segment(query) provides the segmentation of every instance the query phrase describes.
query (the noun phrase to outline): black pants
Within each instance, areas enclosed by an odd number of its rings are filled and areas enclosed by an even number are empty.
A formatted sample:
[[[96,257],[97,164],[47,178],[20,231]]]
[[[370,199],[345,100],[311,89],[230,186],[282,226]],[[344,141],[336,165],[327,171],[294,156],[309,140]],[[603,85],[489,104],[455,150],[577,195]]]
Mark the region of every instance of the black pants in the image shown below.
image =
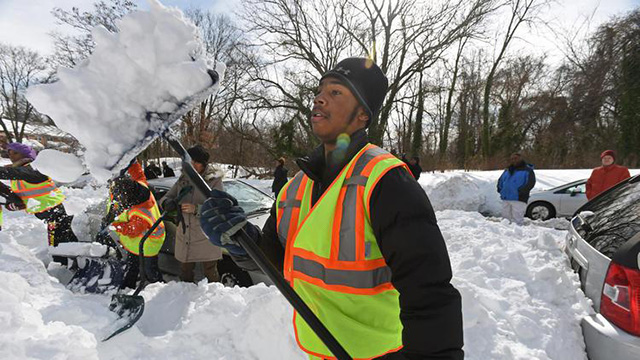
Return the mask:
[[[49,246],[56,246],[61,243],[72,242],[77,242],[78,240],[71,227],[73,217],[67,214],[63,204],[60,204],[50,209],[36,214],[35,215],[37,218],[46,222],[47,226],[48,242]],[[66,257],[53,256],[53,260],[66,265],[67,259]]]
[[[122,288],[128,287],[129,288],[136,288],[139,274],[140,256],[129,253],[125,262],[125,273]],[[159,269],[158,262],[158,256],[154,256],[152,257],[145,257],[144,260],[145,276],[147,283],[152,283],[162,281],[162,276]]]

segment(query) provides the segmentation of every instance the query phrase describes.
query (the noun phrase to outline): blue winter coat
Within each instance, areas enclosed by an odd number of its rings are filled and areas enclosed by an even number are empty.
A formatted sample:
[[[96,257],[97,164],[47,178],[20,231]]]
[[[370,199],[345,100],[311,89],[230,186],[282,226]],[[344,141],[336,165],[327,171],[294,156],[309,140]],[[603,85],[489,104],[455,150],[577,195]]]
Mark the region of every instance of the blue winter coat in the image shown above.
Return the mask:
[[[515,166],[509,166],[502,174],[498,181],[497,190],[500,194],[502,200],[527,202],[529,198],[530,192],[536,182],[535,176],[532,165],[523,162]]]

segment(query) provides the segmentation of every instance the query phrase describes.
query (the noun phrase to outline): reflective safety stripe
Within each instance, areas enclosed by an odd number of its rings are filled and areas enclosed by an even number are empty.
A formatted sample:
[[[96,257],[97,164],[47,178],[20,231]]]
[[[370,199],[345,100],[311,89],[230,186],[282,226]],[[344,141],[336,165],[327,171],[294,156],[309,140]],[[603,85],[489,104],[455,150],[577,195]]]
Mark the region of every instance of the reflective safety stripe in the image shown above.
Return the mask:
[[[150,225],[154,225],[152,224],[157,220],[153,215],[151,211],[145,208],[137,208],[131,213],[141,213],[145,215],[146,216],[145,220],[147,220]],[[165,231],[164,226],[163,224],[160,224],[149,237],[152,238],[158,238],[164,235]]]
[[[294,210],[299,211],[301,204],[301,199],[296,198],[302,183],[303,178],[305,177],[304,173],[301,170],[294,178],[285,190],[285,200],[280,202],[279,207],[283,208],[283,213],[278,228],[278,234],[282,242],[285,243],[288,238],[289,232],[294,215]]]
[[[298,256],[293,256],[293,270],[304,274],[310,277],[318,279],[328,285],[335,285],[346,286],[359,289],[371,289],[391,282],[391,271],[389,267],[385,266],[370,270],[340,270],[327,268],[320,263],[312,260],[303,258]]]
[[[43,186],[31,188],[27,188],[23,182],[24,181],[17,181],[17,189],[13,192],[22,198],[31,198],[46,195],[57,188],[51,180],[47,180]]]
[[[356,249],[358,240],[358,232],[362,232],[361,237],[364,238],[364,231],[363,224],[356,224],[356,220],[359,212],[363,211],[362,204],[357,203],[361,197],[362,189],[367,183],[368,177],[362,175],[365,167],[376,157],[387,153],[379,147],[370,147],[360,156],[354,165],[350,176],[346,178],[344,184],[346,185],[342,190],[343,194],[342,213],[339,234],[339,243],[338,260],[345,261],[353,261],[357,260],[357,253]]]

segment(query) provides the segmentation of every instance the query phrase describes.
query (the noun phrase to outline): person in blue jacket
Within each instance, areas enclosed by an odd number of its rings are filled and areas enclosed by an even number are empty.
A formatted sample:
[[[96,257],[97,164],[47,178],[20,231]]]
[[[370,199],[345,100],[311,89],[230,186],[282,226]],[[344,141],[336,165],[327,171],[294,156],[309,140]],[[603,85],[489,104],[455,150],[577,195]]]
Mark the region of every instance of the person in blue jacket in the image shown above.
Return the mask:
[[[536,180],[532,165],[525,162],[520,153],[513,153],[510,157],[510,164],[505,170],[498,181],[497,190],[502,201],[502,216],[507,219],[519,225],[522,225],[526,208],[530,193],[536,182]]]

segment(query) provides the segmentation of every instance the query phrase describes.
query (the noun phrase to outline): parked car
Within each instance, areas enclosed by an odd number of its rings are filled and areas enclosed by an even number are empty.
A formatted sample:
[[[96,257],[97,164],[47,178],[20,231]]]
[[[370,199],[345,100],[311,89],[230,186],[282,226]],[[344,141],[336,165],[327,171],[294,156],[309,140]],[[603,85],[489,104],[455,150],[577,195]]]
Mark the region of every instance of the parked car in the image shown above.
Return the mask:
[[[274,199],[269,195],[239,179],[224,179],[223,184],[225,191],[234,196],[247,215],[249,222],[261,228],[267,220]],[[261,272],[246,272],[239,268],[223,248],[223,259],[218,262],[218,270],[223,284],[227,286],[249,286],[261,282],[272,284],[268,277]],[[166,280],[176,279],[179,274],[180,264],[174,257],[175,236],[177,228],[175,224],[169,221],[165,221],[166,238],[159,254],[159,267]],[[177,180],[177,177],[149,179],[150,188],[157,200],[161,199]],[[101,221],[107,206],[103,204],[89,208],[88,212],[92,239],[98,233]],[[200,275],[197,270],[196,279]]]
[[[573,216],[577,209],[584,205],[588,201],[586,195],[586,185],[587,179],[583,179],[566,184],[544,191],[535,192],[530,195],[526,212],[526,216],[534,220],[546,220],[556,217],[569,217]]]
[[[585,317],[581,323],[588,355],[591,360],[600,360],[611,359],[622,360],[640,359],[640,174],[624,181],[594,198],[578,210],[577,215],[572,219],[565,249],[571,261],[571,265],[579,275],[582,288],[586,296],[592,300],[595,314]]]

